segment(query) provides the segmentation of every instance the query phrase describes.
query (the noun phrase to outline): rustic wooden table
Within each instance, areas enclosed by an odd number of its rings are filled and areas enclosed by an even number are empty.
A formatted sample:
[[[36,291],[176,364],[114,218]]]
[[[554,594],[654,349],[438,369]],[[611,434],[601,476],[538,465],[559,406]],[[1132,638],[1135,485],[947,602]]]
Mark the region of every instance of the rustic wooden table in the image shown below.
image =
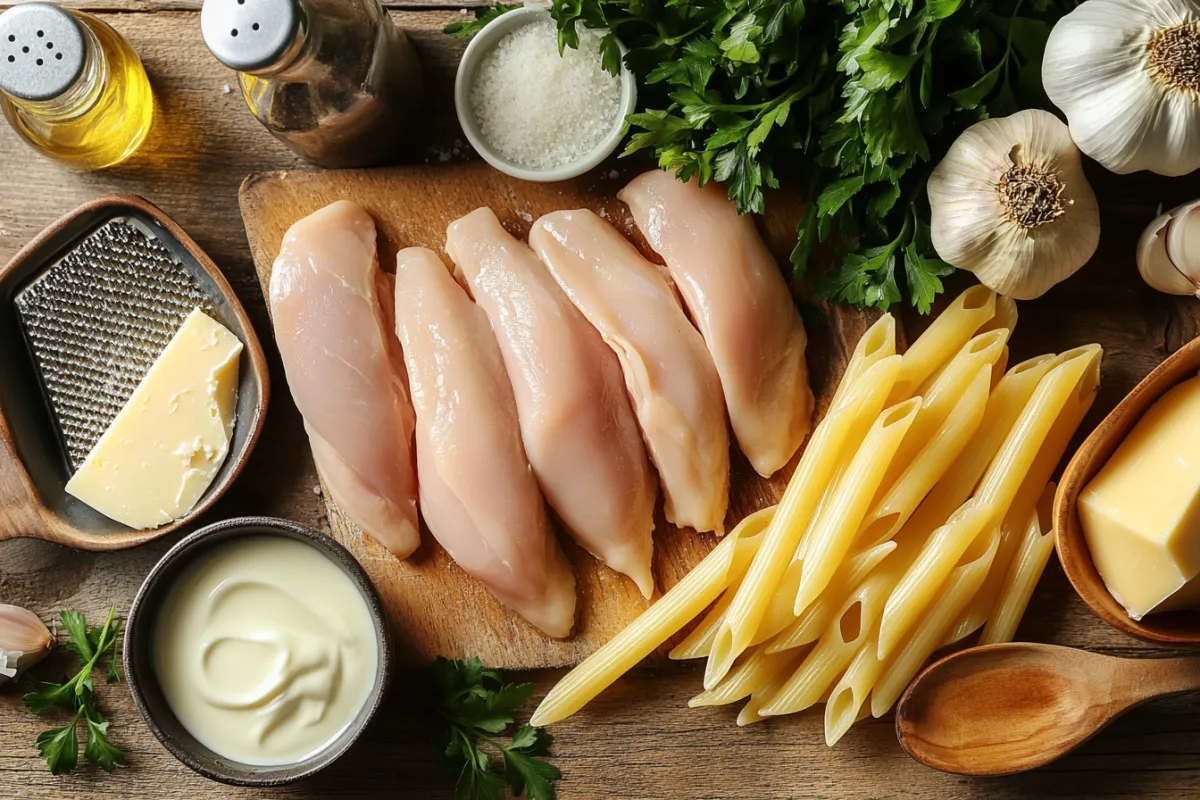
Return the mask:
[[[1200,787],[1200,697],[1168,699],[1134,711],[1076,754],[1036,773],[1002,779],[972,780],[936,773],[910,760],[896,744],[891,718],[860,723],[833,751],[824,746],[820,714],[813,713],[738,730],[732,708],[688,710],[685,701],[699,690],[700,674],[695,665],[653,664],[638,669],[579,715],[554,729],[561,798],[877,798],[1198,797]],[[177,220],[219,264],[246,305],[265,344],[272,338],[237,207],[237,187],[248,173],[303,165],[259,127],[234,89],[234,76],[209,55],[199,35],[198,0],[81,0],[129,38],[146,62],[161,108],[146,151],[125,167],[102,174],[80,174],[37,156],[0,124],[0,263],[56,217],[103,193],[130,192],[145,195]],[[269,792],[229,788],[206,781],[179,764],[151,737],[123,687],[104,688],[103,703],[114,724],[110,736],[129,754],[130,766],[111,776],[85,765],[68,777],[52,778],[37,754],[33,739],[46,724],[24,711],[17,691],[0,691],[0,796],[22,798],[452,797],[452,788],[437,773],[428,737],[432,722],[414,703],[413,676],[400,675],[387,707],[363,741],[343,761],[311,781]],[[1099,340],[1106,348],[1104,385],[1086,430],[1164,356],[1200,331],[1195,301],[1167,299],[1143,287],[1131,259],[1137,235],[1160,202],[1169,205],[1200,195],[1200,180],[1105,177],[1091,170],[1104,211],[1105,233],[1096,262],[1041,301],[1022,305],[1022,320],[1013,343],[1013,359]],[[95,556],[27,539],[0,543],[0,600],[35,608],[47,619],[64,608],[99,616],[111,604],[126,610],[143,577],[176,537],[134,550]],[[282,516],[327,529],[306,439],[272,351],[275,390],[264,437],[242,478],[207,520],[251,513]],[[410,0],[392,13],[415,40],[428,74],[434,123],[423,159],[434,162],[464,157],[450,99],[453,74],[462,46],[439,33],[444,23],[458,18],[457,8]],[[1056,564],[1051,563],[1018,636],[1131,656],[1168,655],[1108,628],[1075,597]],[[540,698],[561,673],[530,674]],[[923,323],[910,314],[904,322],[910,337]]]

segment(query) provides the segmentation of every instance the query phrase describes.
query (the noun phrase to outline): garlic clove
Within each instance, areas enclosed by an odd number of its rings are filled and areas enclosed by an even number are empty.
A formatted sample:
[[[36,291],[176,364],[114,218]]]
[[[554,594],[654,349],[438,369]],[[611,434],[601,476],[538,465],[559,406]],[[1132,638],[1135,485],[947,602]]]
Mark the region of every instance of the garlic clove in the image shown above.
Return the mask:
[[[53,638],[49,630],[35,614],[23,608],[12,605],[0,604],[0,662],[0,684],[14,676],[16,670],[27,668],[38,662],[48,654],[53,643]]]
[[[1139,240],[1137,251],[1137,263],[1139,272],[1147,284],[1161,292],[1184,296],[1197,294],[1198,286],[1176,267],[1168,253],[1166,232],[1172,221],[1172,211],[1159,216],[1148,225]]]
[[[1173,209],[1170,213],[1171,220],[1168,226],[1165,238],[1167,254],[1172,264],[1185,275],[1200,279],[1200,199]]]

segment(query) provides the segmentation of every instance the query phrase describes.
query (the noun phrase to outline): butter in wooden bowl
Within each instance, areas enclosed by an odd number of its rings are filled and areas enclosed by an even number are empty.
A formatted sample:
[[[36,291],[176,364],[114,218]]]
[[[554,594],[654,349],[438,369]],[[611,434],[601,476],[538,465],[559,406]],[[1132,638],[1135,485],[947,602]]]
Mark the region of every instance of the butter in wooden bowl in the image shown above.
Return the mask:
[[[1169,390],[1153,404],[1079,496],[1078,512],[1091,557],[1109,592],[1135,621],[1155,612],[1200,608],[1200,377],[1193,377]]]

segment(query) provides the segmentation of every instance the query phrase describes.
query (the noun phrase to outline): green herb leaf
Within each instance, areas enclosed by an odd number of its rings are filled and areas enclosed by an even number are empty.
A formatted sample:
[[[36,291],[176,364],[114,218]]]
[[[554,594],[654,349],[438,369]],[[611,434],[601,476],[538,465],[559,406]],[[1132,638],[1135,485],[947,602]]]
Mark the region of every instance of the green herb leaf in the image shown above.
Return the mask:
[[[917,252],[915,242],[910,242],[904,253],[904,264],[910,297],[914,307],[923,315],[930,312],[934,298],[943,291],[942,278],[954,273],[954,268],[939,259],[925,257]]]
[[[126,759],[123,752],[109,743],[107,733],[110,723],[105,720],[94,721],[91,716],[87,716],[88,737],[85,749],[85,756],[89,762],[97,765],[109,773],[113,772],[115,768],[126,764]]]
[[[92,660],[95,653],[101,644],[100,637],[101,632],[96,629],[89,630],[84,615],[75,611],[64,611],[60,613],[61,621],[69,636],[65,648],[74,654],[83,664]]]
[[[820,216],[827,217],[835,214],[848,202],[863,189],[864,183],[863,177],[857,176],[838,181],[827,186],[818,199],[817,204]]]
[[[39,753],[46,761],[52,775],[58,775],[71,772],[78,763],[78,743],[75,730],[77,721],[83,712],[78,712],[69,724],[62,727],[47,730],[38,735],[36,742]]]
[[[28,693],[23,696],[23,701],[27,709],[36,714],[41,714],[52,708],[60,708],[73,711],[75,707],[75,680],[60,684],[36,682],[34,691]]]
[[[505,779],[516,797],[526,796],[532,800],[550,800],[554,797],[553,782],[561,777],[561,773],[556,767],[537,757],[548,753],[551,737],[544,730],[525,725],[514,734],[511,745],[502,749],[505,762]]]

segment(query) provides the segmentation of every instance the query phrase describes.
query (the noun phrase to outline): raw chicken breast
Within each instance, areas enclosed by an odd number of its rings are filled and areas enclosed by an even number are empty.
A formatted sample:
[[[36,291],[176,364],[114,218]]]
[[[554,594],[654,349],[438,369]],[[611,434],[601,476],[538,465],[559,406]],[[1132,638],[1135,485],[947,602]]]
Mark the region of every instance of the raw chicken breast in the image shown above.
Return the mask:
[[[567,637],[573,626],[576,600],[574,572],[551,532],[546,506],[522,446],[516,404],[499,348],[485,314],[467,295],[437,255],[424,248],[409,248],[398,253],[396,284],[397,332],[403,347],[417,419],[416,442],[422,511],[430,530],[463,570],[480,580],[500,600],[551,637]]]
[[[554,212],[536,221],[530,234],[530,243],[571,300],[617,354],[650,457],[658,469],[664,491],[666,518],[678,526],[722,533],[729,493],[729,439],[719,377],[701,336],[688,320],[665,277],[609,224],[588,210]]]
[[[619,361],[594,329],[568,299],[529,247],[509,234],[489,208],[481,208],[450,225],[446,250],[467,279],[476,302],[486,313],[498,341],[515,395],[525,452],[548,501],[576,541],[615,570],[630,576],[648,599],[654,590],[651,564],[656,484],[624,385]]]
[[[806,336],[803,324],[779,268],[758,233],[751,215],[739,215],[723,189],[713,182],[700,189],[696,182],[683,183],[668,171],[654,170],[635,178],[617,196],[629,206],[636,223],[652,248],[663,258],[709,348],[720,376],[731,423],[739,444],[758,473],[768,477],[790,461],[810,429],[813,404],[805,360]]]
[[[286,234],[270,280],[270,302],[275,332],[289,386],[309,434],[316,463],[333,497],[347,516],[401,559],[410,555],[419,545],[416,477],[413,450],[414,415],[407,392],[402,356],[392,331],[390,279],[378,269],[375,222],[360,206],[341,200],[295,223]]]

